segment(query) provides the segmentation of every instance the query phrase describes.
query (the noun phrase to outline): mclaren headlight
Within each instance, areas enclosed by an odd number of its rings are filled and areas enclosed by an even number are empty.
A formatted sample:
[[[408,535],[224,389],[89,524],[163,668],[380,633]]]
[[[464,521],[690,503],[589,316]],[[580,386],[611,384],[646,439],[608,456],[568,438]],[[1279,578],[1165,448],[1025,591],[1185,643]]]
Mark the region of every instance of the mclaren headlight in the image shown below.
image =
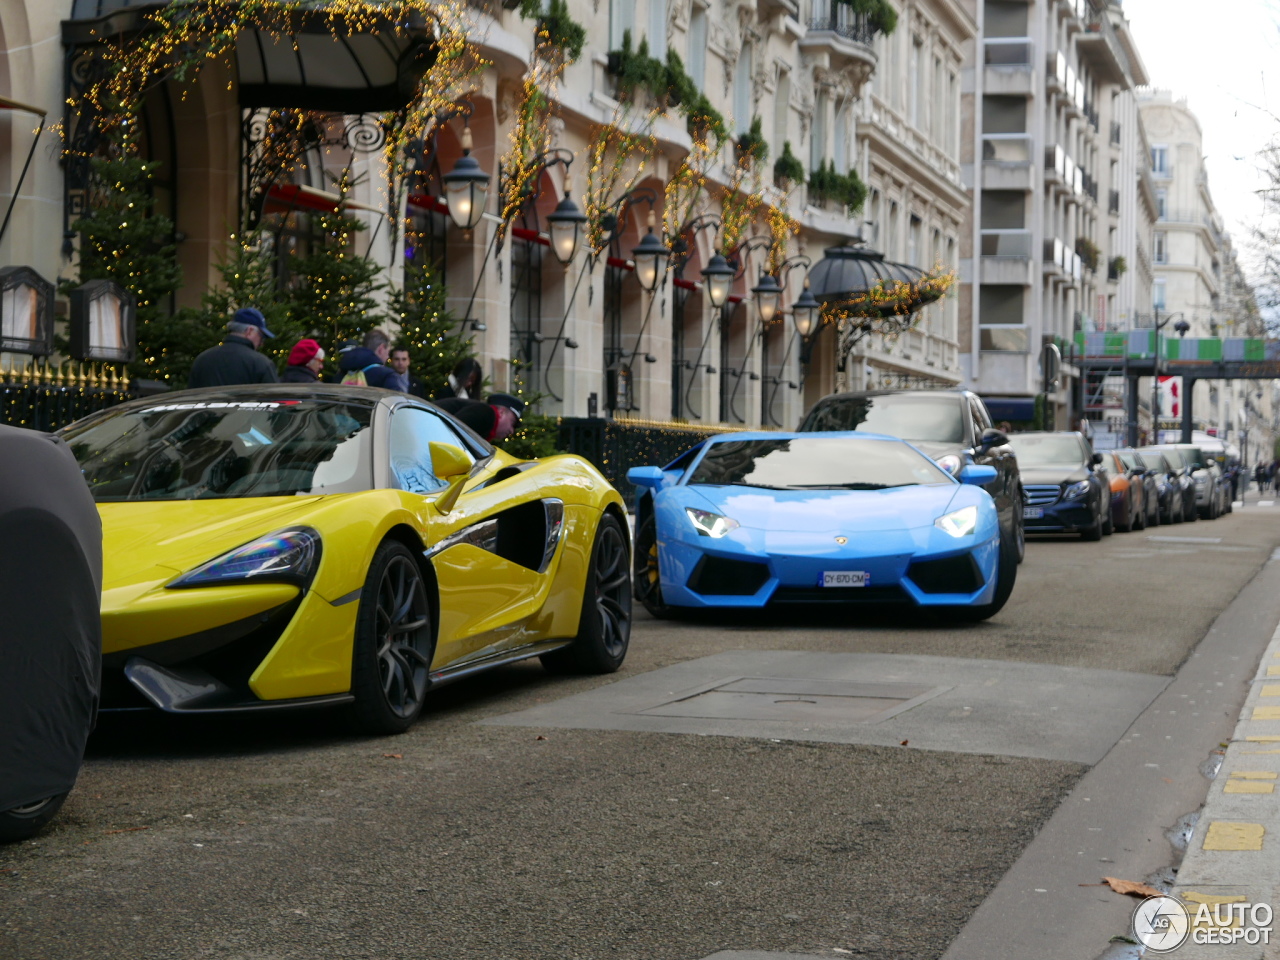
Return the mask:
[[[321,538],[317,531],[306,526],[277,531],[249,542],[201,565],[168,584],[168,588],[200,587],[223,584],[254,582],[284,582],[306,586],[310,581],[320,560]]]
[[[1078,499],[1088,496],[1090,485],[1088,481],[1080,481],[1067,485],[1063,493],[1063,499]]]
[[[692,508],[686,508],[686,513],[699,535],[717,539],[723,537],[741,525],[736,520],[716,513]]]
[[[948,454],[938,458],[935,462],[940,467],[945,470],[954,477],[958,477],[960,471],[963,465],[963,461],[958,455],[952,454]]]
[[[978,517],[978,508],[974,506],[968,506],[947,514],[935,520],[935,525],[953,537],[959,538],[972,534],[976,528]]]

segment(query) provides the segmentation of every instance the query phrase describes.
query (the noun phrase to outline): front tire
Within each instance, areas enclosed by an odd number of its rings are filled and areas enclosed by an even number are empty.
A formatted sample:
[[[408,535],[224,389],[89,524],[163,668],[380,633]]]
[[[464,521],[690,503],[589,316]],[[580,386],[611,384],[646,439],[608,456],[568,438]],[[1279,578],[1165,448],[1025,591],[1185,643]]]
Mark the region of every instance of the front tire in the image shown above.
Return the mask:
[[[378,734],[404,733],[419,716],[430,681],[429,675],[434,646],[431,611],[425,580],[412,552],[398,541],[385,541],[376,551],[360,596],[353,653],[351,690],[356,699],[351,709],[354,725],[363,732]]]
[[[674,616],[675,611],[663,601],[659,566],[656,523],[656,518],[651,511],[641,523],[637,532],[633,562],[634,595],[652,616],[659,619],[666,619]]]
[[[991,602],[985,605],[950,608],[949,615],[954,618],[966,622],[978,622],[986,620],[998,613],[1007,603],[1016,582],[1018,564],[1017,559],[1016,545],[1008,544],[1002,540],[998,560],[995,591]]]
[[[584,593],[578,633],[572,644],[539,657],[545,668],[553,673],[600,674],[616,672],[621,666],[628,650],[631,621],[632,590],[628,544],[622,526],[615,516],[605,512],[597,528]]]
[[[1104,534],[1104,529],[1101,508],[1096,512],[1093,524],[1088,528],[1080,533],[1083,540],[1093,542],[1100,541]]]
[[[67,797],[68,793],[62,793],[27,805],[0,812],[0,843],[10,843],[27,839],[37,834],[57,813]]]

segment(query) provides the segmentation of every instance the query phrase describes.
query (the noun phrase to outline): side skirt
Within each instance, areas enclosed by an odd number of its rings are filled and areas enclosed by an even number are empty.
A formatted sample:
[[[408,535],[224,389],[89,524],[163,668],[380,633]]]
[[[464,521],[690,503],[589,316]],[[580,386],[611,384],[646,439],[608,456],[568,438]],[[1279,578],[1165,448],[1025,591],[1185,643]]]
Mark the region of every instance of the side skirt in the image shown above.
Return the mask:
[[[517,662],[544,654],[567,646],[573,641],[563,639],[541,641],[510,650],[502,651],[478,659],[466,661],[431,673],[430,680],[433,686],[452,682],[492,668]]]

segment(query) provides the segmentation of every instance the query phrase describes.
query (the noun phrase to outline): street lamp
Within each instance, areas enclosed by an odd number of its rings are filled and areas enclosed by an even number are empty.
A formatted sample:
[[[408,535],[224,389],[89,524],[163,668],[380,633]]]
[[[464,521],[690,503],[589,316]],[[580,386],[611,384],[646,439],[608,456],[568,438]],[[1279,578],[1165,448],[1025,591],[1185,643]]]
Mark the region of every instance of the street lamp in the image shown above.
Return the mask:
[[[706,283],[707,295],[711,305],[716,308],[720,308],[727,302],[736,271],[721,253],[716,252],[707,265],[700,271]]]
[[[671,251],[654,232],[656,217],[651,209],[648,215],[648,230],[641,243],[632,250],[632,259],[635,265],[635,274],[643,289],[649,292],[655,291],[659,283],[659,264],[668,260]]]
[[[796,330],[802,339],[807,339],[813,330],[820,307],[819,303],[811,292],[809,282],[806,277],[803,291],[792,305],[792,315]]]
[[[760,319],[764,323],[770,323],[776,315],[779,308],[783,291],[776,278],[771,274],[766,273],[760,279],[757,285],[752,289]]]
[[[463,154],[456,162],[452,170],[441,177],[446,192],[448,209],[451,218],[460,229],[469,232],[477,226],[483,216],[490,176],[482,170],[478,162],[470,154],[473,144],[471,131],[468,125],[463,130],[461,137]]]
[[[0,269],[0,350],[42,356],[51,353],[53,345],[54,303],[54,286],[30,267],[16,266]]]
[[[573,259],[580,241],[582,229],[588,218],[570,198],[571,178],[565,176],[564,197],[553,212],[546,216],[549,227],[551,248],[558,261],[567,269]]]
[[[136,299],[127,291],[112,281],[99,279],[89,281],[71,291],[68,318],[69,350],[74,359],[110,362],[132,362],[135,352]]]

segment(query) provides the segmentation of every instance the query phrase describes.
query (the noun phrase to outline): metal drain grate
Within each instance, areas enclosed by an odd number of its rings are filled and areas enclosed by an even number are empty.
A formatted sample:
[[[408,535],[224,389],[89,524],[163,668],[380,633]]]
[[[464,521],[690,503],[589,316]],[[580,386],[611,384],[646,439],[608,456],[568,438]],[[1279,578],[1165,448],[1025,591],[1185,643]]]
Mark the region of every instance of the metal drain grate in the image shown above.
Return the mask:
[[[688,692],[670,701],[637,711],[641,715],[709,719],[780,721],[840,724],[881,722],[945,692],[951,688],[896,682],[866,682],[832,681],[785,678],[739,678],[723,679]]]

